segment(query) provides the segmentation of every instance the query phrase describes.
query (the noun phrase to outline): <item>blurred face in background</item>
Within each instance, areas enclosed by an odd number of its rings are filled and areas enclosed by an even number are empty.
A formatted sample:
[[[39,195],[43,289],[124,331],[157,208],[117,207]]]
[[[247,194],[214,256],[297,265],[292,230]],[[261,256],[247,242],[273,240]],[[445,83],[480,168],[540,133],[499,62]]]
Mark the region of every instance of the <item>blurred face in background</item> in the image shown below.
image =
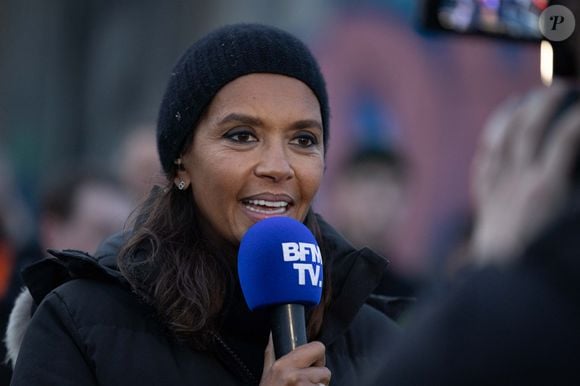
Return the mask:
[[[125,140],[122,147],[121,161],[119,169],[121,182],[134,202],[138,202],[146,197],[155,184],[162,185],[165,183],[161,169],[156,143],[155,128],[153,125],[139,127],[129,134]]]
[[[70,214],[65,218],[54,214],[46,213],[42,217],[41,232],[43,248],[60,249],[75,249],[92,253],[104,239],[113,234],[122,230],[125,222],[131,211],[131,203],[121,191],[109,186],[89,183],[78,188],[72,197]]]
[[[348,240],[358,247],[368,246],[380,253],[385,253],[390,249],[391,240],[397,232],[406,212],[406,185],[399,175],[387,166],[378,164],[365,164],[340,175],[333,188],[332,201],[334,224],[345,236]]]
[[[287,216],[303,221],[320,184],[324,169],[324,156],[322,122],[318,100],[308,86],[296,79],[276,74],[250,74],[236,79],[225,86],[217,93],[196,129],[191,148],[182,157],[184,169],[178,176],[191,185],[194,200],[213,229],[220,237],[237,244],[249,227],[262,219],[274,216]]]

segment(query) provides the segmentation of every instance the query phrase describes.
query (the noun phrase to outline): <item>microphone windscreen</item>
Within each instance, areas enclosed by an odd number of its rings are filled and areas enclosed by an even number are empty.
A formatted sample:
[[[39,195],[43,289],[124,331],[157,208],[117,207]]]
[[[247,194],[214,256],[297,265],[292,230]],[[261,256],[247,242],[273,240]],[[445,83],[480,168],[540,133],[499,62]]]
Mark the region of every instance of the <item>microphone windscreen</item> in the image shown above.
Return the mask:
[[[280,304],[295,304],[314,305],[319,303],[321,298],[323,274],[322,258],[319,247],[314,236],[306,226],[300,222],[288,217],[271,217],[258,222],[248,229],[241,242],[238,254],[238,274],[242,290],[248,306],[252,310],[268,306]]]

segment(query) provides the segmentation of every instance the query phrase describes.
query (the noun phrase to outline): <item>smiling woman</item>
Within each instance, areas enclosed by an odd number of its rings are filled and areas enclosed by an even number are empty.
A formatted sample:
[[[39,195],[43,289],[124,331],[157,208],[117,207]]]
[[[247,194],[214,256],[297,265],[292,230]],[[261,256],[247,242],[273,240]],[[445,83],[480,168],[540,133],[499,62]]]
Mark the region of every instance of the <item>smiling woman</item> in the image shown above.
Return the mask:
[[[181,157],[183,169],[177,172],[176,182],[184,181],[186,187],[191,185],[194,199],[203,215],[218,234],[229,242],[238,243],[248,228],[259,220],[275,215],[284,215],[303,221],[321,181],[324,168],[324,154],[320,108],[317,98],[307,85],[297,79],[275,74],[249,74],[230,82],[217,93],[198,125],[191,143]]]
[[[253,24],[239,24],[218,29],[192,45],[175,65],[161,105],[157,130],[158,151],[168,184],[154,189],[136,216],[133,229],[105,241],[95,257],[75,251],[54,252],[56,259],[42,261],[24,273],[34,302],[39,305],[20,348],[18,334],[11,331],[12,360],[16,362],[13,385],[101,385],[124,384],[155,385],[328,385],[332,375],[333,385],[363,385],[366,371],[381,364],[395,327],[393,322],[385,315],[365,303],[380,280],[387,261],[367,249],[356,250],[317,215],[310,208],[324,173],[328,134],[328,103],[324,80],[314,57],[303,43],[291,35],[276,28]],[[277,359],[273,356],[268,315],[263,309],[250,312],[242,296],[237,273],[236,258],[241,239],[252,225],[272,216],[287,216],[303,222],[314,234],[323,253],[324,275],[321,303],[306,310],[308,343]],[[27,315],[20,304],[14,311]]]

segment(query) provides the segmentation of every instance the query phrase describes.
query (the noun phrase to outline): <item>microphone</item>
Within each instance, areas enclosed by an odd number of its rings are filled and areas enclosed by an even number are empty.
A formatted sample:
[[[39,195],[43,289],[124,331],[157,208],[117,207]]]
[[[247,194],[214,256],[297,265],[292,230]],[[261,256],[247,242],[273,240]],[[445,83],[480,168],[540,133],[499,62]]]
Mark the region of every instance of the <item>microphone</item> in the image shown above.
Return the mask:
[[[241,287],[247,304],[250,310],[268,308],[270,315],[270,322],[276,359],[286,354],[307,342],[305,322],[304,306],[317,305],[321,299],[323,274],[322,256],[314,236],[303,223],[288,217],[271,217],[258,222],[248,229],[241,241],[238,256],[238,273]]]

